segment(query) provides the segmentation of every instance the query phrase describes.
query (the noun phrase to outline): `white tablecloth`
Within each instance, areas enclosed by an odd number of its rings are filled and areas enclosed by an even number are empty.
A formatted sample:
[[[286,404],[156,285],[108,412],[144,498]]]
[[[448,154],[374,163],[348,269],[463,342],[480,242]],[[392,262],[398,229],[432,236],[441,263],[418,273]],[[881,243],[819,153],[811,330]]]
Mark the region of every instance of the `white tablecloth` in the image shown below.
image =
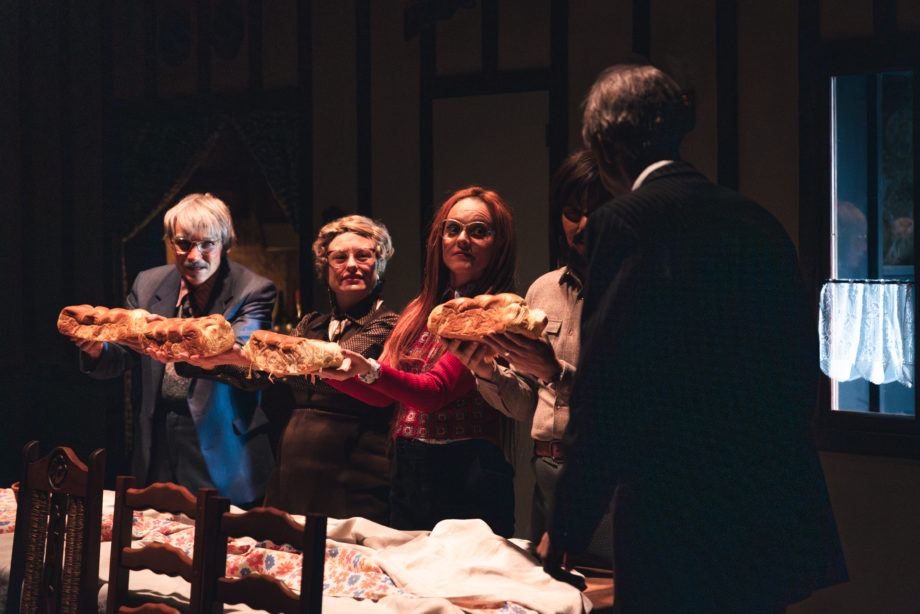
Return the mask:
[[[376,601],[324,595],[323,614],[379,613],[422,614],[457,614],[501,607],[508,601],[533,611],[549,614],[574,614],[591,611],[590,601],[570,585],[551,579],[526,550],[527,542],[505,539],[495,535],[481,520],[449,520],[438,524],[431,533],[397,531],[362,518],[330,519],[327,531],[327,546],[357,550],[382,569],[405,594],[386,596]],[[173,578],[148,571],[131,572],[130,590],[138,595],[170,600],[179,607],[188,600],[188,584],[180,578]],[[13,533],[0,534],[0,587],[5,591],[8,580]],[[111,542],[102,542],[100,557],[100,612],[104,612]],[[113,492],[105,491],[103,514],[113,512]],[[225,612],[252,612],[244,606],[225,606]],[[514,606],[506,607],[502,612],[515,612]],[[5,604],[5,594],[0,597]]]

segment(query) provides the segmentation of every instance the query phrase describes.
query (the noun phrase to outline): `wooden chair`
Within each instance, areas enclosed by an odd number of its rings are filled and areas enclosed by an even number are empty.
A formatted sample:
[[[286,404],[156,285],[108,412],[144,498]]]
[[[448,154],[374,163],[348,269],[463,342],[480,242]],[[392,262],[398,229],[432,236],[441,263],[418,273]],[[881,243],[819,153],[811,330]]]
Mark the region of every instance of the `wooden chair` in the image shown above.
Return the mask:
[[[69,447],[56,447],[39,460],[39,442],[31,441],[23,448],[23,465],[19,489],[16,521],[6,611],[12,613],[54,612],[82,614],[93,614],[97,611],[98,575],[103,484],[105,468],[105,450],[97,449],[90,455],[88,464],[82,463]]]
[[[308,515],[303,525],[283,511],[269,507],[261,507],[239,514],[229,513],[229,500],[222,497],[212,497],[206,503],[206,513],[202,524],[206,539],[205,547],[210,556],[203,571],[203,600],[217,606],[213,611],[222,612],[224,604],[244,604],[254,609],[293,614],[321,614],[327,518],[321,515]],[[270,540],[278,544],[288,544],[301,550],[303,556],[301,579],[301,594],[297,594],[278,579],[267,575],[254,573],[241,578],[226,577],[226,562],[228,538],[250,537],[259,540]]]
[[[181,614],[180,611],[167,605],[163,604],[146,603],[136,607],[126,607],[124,606],[119,609],[120,614]]]
[[[592,612],[599,614],[605,614],[613,611],[614,599],[614,580],[611,570],[588,567],[576,566],[576,570],[578,571],[585,577],[586,587],[583,592],[586,597],[592,602],[593,607]]]
[[[199,614],[204,612],[201,589],[201,567],[204,563],[204,534],[198,530],[200,519],[204,514],[206,500],[217,495],[217,490],[212,488],[198,489],[197,499],[184,487],[170,483],[156,483],[142,489],[135,488],[136,481],[133,476],[118,476],[116,484],[107,605],[107,614],[128,614],[134,611],[172,613],[175,609],[162,604],[150,604],[137,608],[127,607],[130,571],[146,570],[174,577],[179,576],[190,583],[189,614]],[[172,545],[164,543],[153,543],[137,548],[132,547],[133,512],[151,510],[164,513],[182,514],[196,521],[196,532],[192,558]]]

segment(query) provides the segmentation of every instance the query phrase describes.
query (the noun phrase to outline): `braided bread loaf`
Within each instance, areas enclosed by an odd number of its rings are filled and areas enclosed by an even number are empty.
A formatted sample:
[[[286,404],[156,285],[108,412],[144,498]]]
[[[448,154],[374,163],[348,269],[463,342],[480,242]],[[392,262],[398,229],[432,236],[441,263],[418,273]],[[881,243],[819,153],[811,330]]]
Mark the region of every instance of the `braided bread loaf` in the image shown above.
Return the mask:
[[[243,348],[243,352],[251,362],[254,369],[267,372],[274,376],[297,375],[305,375],[315,373],[321,369],[336,368],[342,364],[343,356],[340,345],[333,343],[280,334],[272,331],[260,330],[254,332]]]
[[[140,337],[141,348],[146,352],[158,350],[163,351],[168,359],[178,359],[184,354],[188,355],[211,356],[231,350],[235,342],[235,334],[229,322],[220,314],[213,314],[205,317],[193,318],[169,318],[149,323]]]
[[[442,337],[466,340],[479,340],[486,334],[507,332],[521,334],[535,339],[539,338],[547,323],[547,316],[542,310],[529,308],[524,299],[516,294],[503,293],[494,295],[480,295],[470,298],[461,297],[450,300],[434,308],[428,317],[428,328],[430,332]]]
[[[58,330],[65,335],[95,341],[116,342],[130,340],[137,340],[143,333],[147,325],[146,316],[150,315],[148,311],[141,309],[133,309],[109,308],[84,304],[65,307],[61,312],[57,324]]]

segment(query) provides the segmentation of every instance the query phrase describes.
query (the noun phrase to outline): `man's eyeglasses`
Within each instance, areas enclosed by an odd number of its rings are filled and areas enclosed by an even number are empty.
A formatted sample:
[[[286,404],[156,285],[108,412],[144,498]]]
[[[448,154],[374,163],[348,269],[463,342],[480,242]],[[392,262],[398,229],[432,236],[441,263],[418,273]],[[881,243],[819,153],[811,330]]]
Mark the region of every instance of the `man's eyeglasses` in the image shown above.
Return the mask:
[[[468,223],[464,223],[449,218],[442,223],[441,233],[443,238],[452,240],[457,238],[465,231],[468,238],[472,240],[482,241],[494,236],[495,232],[487,223],[480,221],[473,221]]]
[[[221,240],[211,239],[205,239],[197,241],[193,241],[180,236],[171,239],[171,241],[176,251],[181,254],[187,254],[196,246],[201,254],[207,254],[212,252],[219,248],[221,244]]]
[[[587,209],[585,206],[578,204],[568,204],[562,207],[562,215],[568,220],[576,224],[580,222],[582,218],[588,214]]]
[[[347,265],[350,258],[354,258],[355,263],[359,265],[367,265],[376,260],[376,253],[372,250],[362,249],[354,251],[346,251],[342,250],[329,252],[326,257],[328,264],[335,269],[343,268]]]

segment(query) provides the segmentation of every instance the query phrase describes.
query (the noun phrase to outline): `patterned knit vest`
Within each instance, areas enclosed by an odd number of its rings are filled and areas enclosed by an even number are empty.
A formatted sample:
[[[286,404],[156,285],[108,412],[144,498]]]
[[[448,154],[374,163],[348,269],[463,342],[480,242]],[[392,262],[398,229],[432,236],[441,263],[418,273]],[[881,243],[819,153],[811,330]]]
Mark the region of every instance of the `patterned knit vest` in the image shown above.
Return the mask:
[[[400,405],[397,413],[395,435],[401,437],[420,439],[431,441],[448,441],[466,439],[484,439],[501,447],[500,426],[501,414],[487,403],[474,387],[470,391],[432,412],[426,412]],[[422,333],[410,349],[407,356],[400,361],[399,369],[411,373],[424,373],[430,370],[444,354],[445,348],[439,338],[426,331]]]

